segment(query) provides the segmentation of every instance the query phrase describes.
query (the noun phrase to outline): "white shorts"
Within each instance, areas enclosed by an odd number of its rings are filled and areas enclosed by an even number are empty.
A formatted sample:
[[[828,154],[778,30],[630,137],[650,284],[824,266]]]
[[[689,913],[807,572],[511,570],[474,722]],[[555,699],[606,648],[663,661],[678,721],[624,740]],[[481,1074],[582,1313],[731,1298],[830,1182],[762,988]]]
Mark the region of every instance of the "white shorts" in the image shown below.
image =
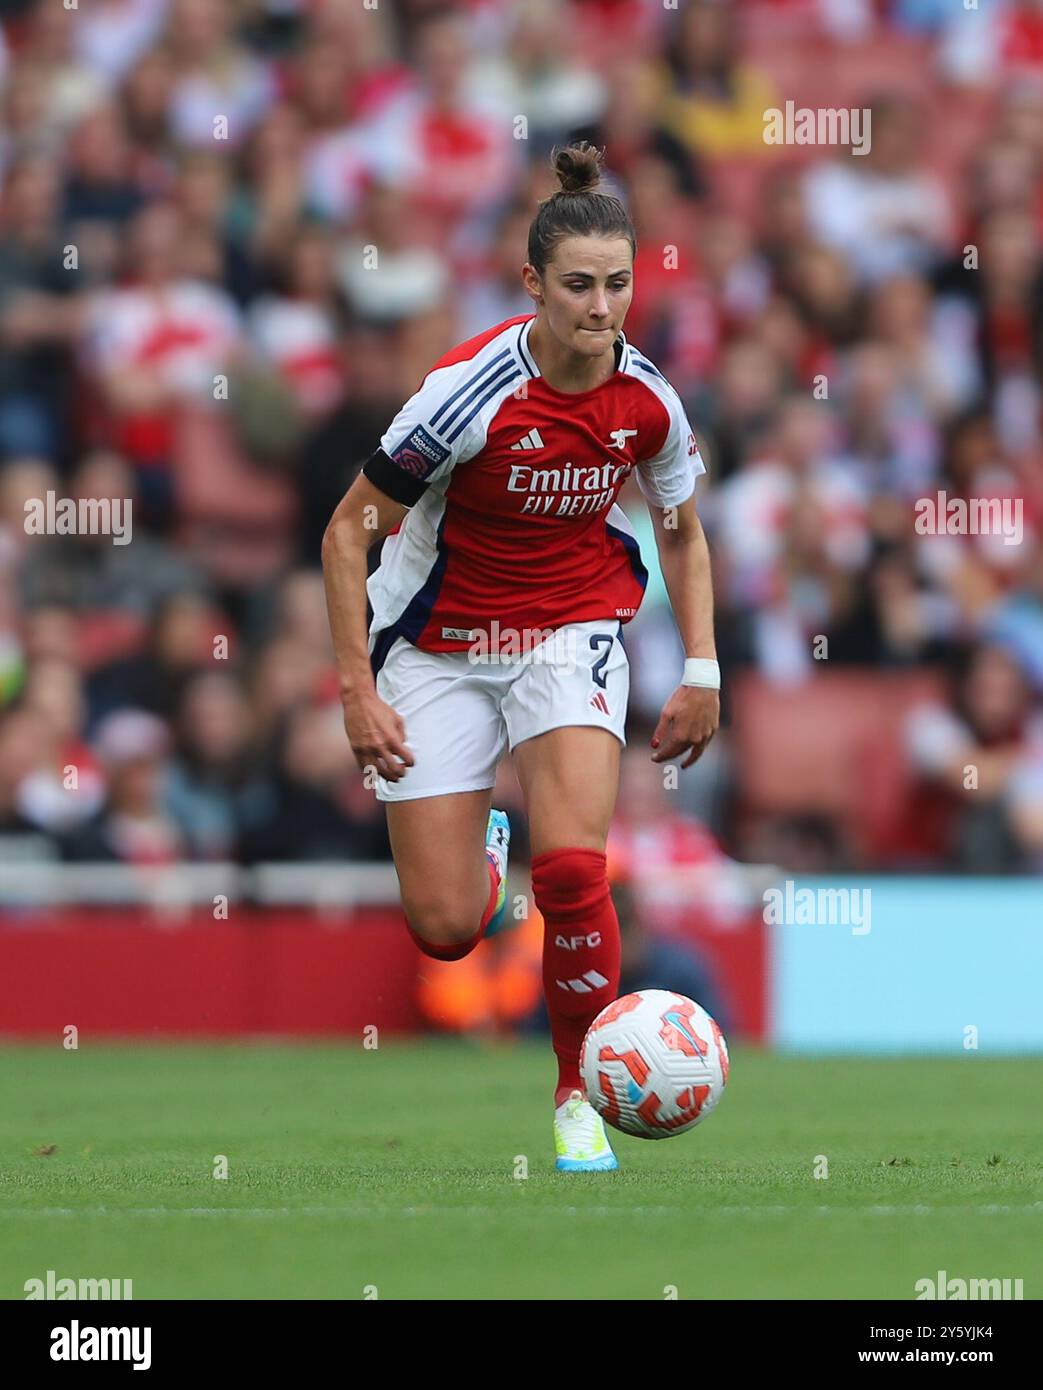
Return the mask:
[[[437,653],[422,651],[401,637],[394,642],[376,678],[377,694],[404,719],[407,744],[416,762],[397,783],[377,778],[376,796],[381,801],[398,801],[492,788],[504,750],[556,727],[581,725],[606,728],[625,745],[624,729],[629,688],[629,664],[622,641],[622,624],[615,618],[566,625],[525,655],[501,660],[480,651]]]

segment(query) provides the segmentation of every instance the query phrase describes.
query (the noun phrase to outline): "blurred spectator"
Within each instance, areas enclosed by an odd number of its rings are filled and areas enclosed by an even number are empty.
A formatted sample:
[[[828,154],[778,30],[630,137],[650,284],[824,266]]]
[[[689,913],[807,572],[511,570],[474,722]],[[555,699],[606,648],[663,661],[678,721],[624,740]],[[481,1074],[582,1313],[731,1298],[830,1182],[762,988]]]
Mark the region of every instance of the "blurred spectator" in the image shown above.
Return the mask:
[[[459,330],[464,337],[476,336],[490,325],[531,311],[532,302],[520,282],[519,268],[527,259],[527,240],[532,211],[526,206],[512,202],[497,221],[486,260],[479,271],[473,272],[470,284],[464,288],[457,310]]]
[[[399,321],[424,312],[440,303],[448,288],[447,267],[443,256],[426,242],[430,225],[425,219],[410,216],[413,199],[401,188],[387,181],[371,179],[359,210],[356,235],[344,241],[337,258],[338,279],[351,309],[366,322]]]
[[[27,842],[33,844],[36,854],[44,858],[47,845],[55,842],[38,833],[38,827],[23,804],[22,787],[37,767],[41,752],[51,735],[48,721],[42,711],[25,706],[19,706],[6,713],[0,723],[0,852],[6,860],[10,855],[8,841],[14,841],[19,857]]]
[[[184,399],[215,401],[216,378],[233,364],[241,344],[241,327],[234,303],[225,291],[188,272],[184,217],[172,204],[150,204],[134,220],[129,231],[127,253],[130,281],[125,287],[100,292],[90,307],[82,348],[107,418],[101,423],[112,445],[122,451],[138,470],[146,510],[164,521],[172,503],[170,467],[175,413]],[[204,268],[214,276],[221,272],[217,256]]]
[[[606,151],[606,177],[615,181],[623,192],[631,190],[635,171],[642,160],[651,159],[665,163],[673,173],[678,191],[685,197],[700,197],[708,191],[705,179],[700,173],[698,162],[681,140],[660,122],[658,107],[658,91],[654,73],[640,58],[622,50],[611,71],[611,100],[603,103],[597,121],[578,125],[569,134],[571,140],[587,140]]]
[[[637,739],[623,753],[616,813],[611,827],[607,852],[610,879],[627,884],[645,929],[654,937],[682,938],[694,919],[726,929],[740,920],[748,907],[743,882],[709,830],[681,806],[677,788],[664,785],[669,772],[648,762],[647,739]]]
[[[55,460],[62,458],[67,441],[63,426],[69,402],[69,362],[65,351],[74,326],[72,294],[76,287],[76,274],[65,265],[59,222],[62,188],[59,171],[49,159],[27,156],[12,165],[4,177],[0,219],[0,393],[0,458],[21,454],[34,454]]]
[[[77,22],[70,26],[76,48],[86,67],[111,82],[122,79],[134,63],[159,36],[169,7],[169,0],[99,0],[76,16]]]
[[[675,165],[654,152],[635,156],[629,178],[630,209],[639,240],[634,265],[634,295],[627,321],[627,334],[651,351],[676,378],[678,387],[683,390],[688,378],[708,367],[720,342],[710,289],[703,278],[692,278],[692,270],[699,264],[696,243],[696,211],[694,203],[685,193]],[[678,268],[685,272],[679,285]]]
[[[136,623],[141,633],[163,600],[186,590],[200,592],[205,588],[199,576],[183,556],[144,531],[133,535],[135,489],[132,475],[120,456],[100,452],[86,456],[69,480],[68,495],[73,501],[99,499],[121,502],[132,527],[132,539],[127,544],[113,544],[113,536],[102,531],[30,538],[22,574],[23,599],[28,609],[58,604],[76,609],[84,626],[96,628],[103,645],[105,630],[111,630],[116,643],[128,624]]]
[[[910,504],[937,482],[943,446],[939,421],[933,419],[926,400],[916,390],[915,374],[903,375],[899,350],[885,341],[864,341],[844,352],[838,363],[839,386],[845,409],[839,423],[843,436],[844,453],[873,500],[874,522],[881,533],[890,536],[905,533]],[[916,358],[930,355],[931,347],[920,340],[909,343],[910,354]]]
[[[338,319],[335,309],[336,282],[334,275],[332,241],[320,227],[306,227],[285,254],[278,276],[276,292],[257,297],[251,308],[248,327],[255,347],[280,378],[289,383],[302,413],[313,419],[320,419],[337,405],[344,391],[343,370],[338,341]]]
[[[118,270],[121,241],[128,223],[143,204],[143,195],[134,176],[133,151],[119,107],[112,102],[93,106],[74,130],[69,146],[63,215],[70,236],[78,246],[85,269],[93,281],[108,281]]]
[[[345,395],[337,408],[310,429],[302,445],[298,467],[302,496],[299,550],[304,563],[319,563],[322,537],[332,513],[367,458],[377,449],[389,422],[417,384],[406,379],[397,349],[397,333],[391,326],[356,325],[339,340],[338,349]]]
[[[583,31],[573,10],[552,0],[532,0],[508,11],[508,29],[499,52],[490,55],[468,75],[467,89],[476,103],[501,112],[509,120],[525,112],[527,123],[526,137],[535,156],[542,156],[577,127],[600,116],[620,99],[618,82],[611,82],[582,57]]]
[[[75,50],[77,23],[70,23],[68,8],[38,4],[29,11],[16,71],[31,75],[42,105],[40,123],[32,133],[38,137],[44,134],[55,137],[62,135],[89,113],[104,99],[107,84],[102,72],[79,61]]]
[[[387,12],[379,7],[365,11],[345,0],[332,0],[315,10],[312,28],[295,54],[285,83],[294,105],[279,110],[283,127],[288,123],[290,110],[301,127],[300,138],[307,151],[305,177],[311,207],[338,223],[352,217],[367,180],[376,167],[372,127],[394,101],[412,89],[416,78],[408,66],[393,55]],[[275,173],[270,136],[265,167]],[[284,187],[289,187],[290,165],[286,165]]]
[[[225,286],[237,304],[247,303],[258,291],[260,276],[240,227],[235,224],[233,204],[234,180],[228,161],[212,151],[197,150],[186,155],[180,165],[176,190],[177,205],[182,218],[181,238],[185,244],[185,271],[194,271],[202,279],[212,278]]]
[[[133,143],[135,168],[140,185],[145,192],[153,196],[169,188],[169,157],[173,149],[173,136],[170,129],[170,102],[174,79],[174,66],[167,50],[158,46],[143,53],[127,74],[119,93],[129,135]]]
[[[172,0],[167,38],[175,73],[171,104],[171,123],[176,140],[188,146],[208,147],[215,140],[227,141],[233,149],[241,145],[275,93],[272,75],[234,36],[235,10],[220,0]]]
[[[743,827],[739,837],[744,857],[757,864],[782,865],[791,873],[812,876],[827,876],[850,870],[857,862],[853,846],[847,842],[841,822],[820,814],[808,813],[797,815],[764,816]]]
[[[1039,854],[1038,828],[1043,810],[1043,712],[1033,709],[1031,691],[1015,662],[1002,649],[985,647],[977,652],[959,683],[951,706],[925,705],[911,712],[907,726],[908,755],[934,793],[940,842],[950,867],[971,872],[1003,872],[1023,865],[1022,835],[1033,853]]]
[[[390,102],[366,134],[374,167],[383,171],[399,188],[408,189],[410,204],[424,231],[428,246],[437,247],[455,223],[488,208],[507,193],[518,162],[521,142],[513,138],[506,119],[496,119],[497,106],[491,106],[473,94],[469,80],[477,65],[470,32],[463,16],[447,10],[422,22],[412,38],[416,80],[412,88]]]
[[[769,446],[765,440],[761,456],[751,458],[752,466],[734,476],[718,493],[718,532],[725,556],[729,603],[752,612],[751,646],[756,663],[778,679],[801,679],[807,674],[814,656],[812,638],[826,633],[847,602],[854,577],[865,565],[870,555],[867,501],[862,485],[831,448],[829,416],[808,398],[793,395],[781,406]]]
[[[271,816],[274,804],[271,783],[257,764],[252,716],[246,696],[238,680],[232,674],[211,672],[193,676],[184,688],[176,717],[176,753],[166,776],[163,804],[181,832],[191,858],[206,860],[235,858],[241,843]]]
[[[214,640],[227,625],[200,595],[182,591],[172,595],[159,604],[149,628],[147,645],[129,655],[99,666],[89,678],[88,687],[92,722],[126,706],[169,720],[177,710],[185,683],[196,673],[210,666],[214,658]],[[227,654],[234,659],[234,650]]]
[[[868,107],[871,117],[868,150],[846,145],[837,159],[813,165],[804,183],[808,223],[816,236],[845,254],[861,280],[873,281],[894,273],[925,270],[937,261],[951,231],[951,211],[943,184],[924,162],[921,153],[922,116],[911,102],[896,96],[873,100]]]
[[[159,865],[177,862],[185,853],[184,837],[162,803],[163,761],[169,744],[166,723],[143,711],[129,708],[110,713],[97,730],[95,748],[106,774],[108,787],[106,805],[85,825],[67,837],[63,848],[68,859],[95,862],[115,861],[136,865]]]
[[[892,367],[906,393],[913,398],[922,417],[945,420],[977,399],[980,385],[969,322],[965,321],[963,336],[957,336],[952,314],[935,324],[931,320],[932,303],[929,287],[922,278],[909,274],[892,276],[877,286],[870,302],[870,335],[891,350]]]
[[[718,461],[719,481],[723,482],[741,466],[760,443],[773,420],[784,377],[781,365],[768,345],[753,336],[736,338],[723,352],[713,391],[697,416],[710,437],[713,458]],[[695,398],[701,402],[702,392]]]
[[[662,122],[693,152],[719,158],[749,155],[764,156],[769,147],[764,144],[764,111],[777,104],[773,83],[741,54],[734,7],[714,0],[693,0],[681,9],[675,32],[665,54]]]
[[[295,707],[315,699],[330,671],[329,661],[312,647],[289,634],[273,638],[257,652],[251,678],[251,700],[257,723],[258,737],[270,747],[274,746],[286,721]]]
[[[385,816],[362,777],[343,735],[343,722],[338,704],[297,707],[288,714],[274,781],[274,813],[252,831],[245,843],[246,858],[270,861],[375,860],[391,859]]]
[[[103,774],[84,738],[86,711],[81,679],[73,665],[53,659],[38,661],[31,670],[21,700],[26,709],[43,715],[40,741],[35,745],[33,765],[18,785],[17,805],[25,820],[38,829],[60,836],[85,823],[99,809],[105,794]]]
[[[949,12],[945,14],[940,53],[942,69],[951,80],[973,86],[986,85],[1004,78],[1038,77],[1043,71],[1043,20],[1037,0],[980,0],[965,16]]]

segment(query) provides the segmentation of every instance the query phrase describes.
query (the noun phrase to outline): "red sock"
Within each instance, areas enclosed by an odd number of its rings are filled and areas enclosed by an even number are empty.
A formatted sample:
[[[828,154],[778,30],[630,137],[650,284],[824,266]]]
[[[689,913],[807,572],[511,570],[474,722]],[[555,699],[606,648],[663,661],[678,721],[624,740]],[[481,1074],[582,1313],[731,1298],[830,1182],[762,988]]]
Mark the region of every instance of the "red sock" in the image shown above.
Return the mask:
[[[492,860],[487,857],[486,861],[489,874],[489,896],[476,934],[472,937],[454,944],[437,944],[429,942],[417,934],[406,919],[406,926],[417,945],[423,953],[433,958],[448,961],[458,960],[470,953],[482,939],[488,924],[495,912],[499,886],[499,877]]]
[[[605,853],[589,849],[561,848],[535,856],[532,862],[533,894],[544,920],[543,981],[554,1049],[558,1062],[558,1081],[554,1103],[559,1106],[573,1089],[582,1089],[579,1070],[579,1052],[584,1034],[596,1015],[617,997],[620,973],[620,935],[616,911],[609,892]]]

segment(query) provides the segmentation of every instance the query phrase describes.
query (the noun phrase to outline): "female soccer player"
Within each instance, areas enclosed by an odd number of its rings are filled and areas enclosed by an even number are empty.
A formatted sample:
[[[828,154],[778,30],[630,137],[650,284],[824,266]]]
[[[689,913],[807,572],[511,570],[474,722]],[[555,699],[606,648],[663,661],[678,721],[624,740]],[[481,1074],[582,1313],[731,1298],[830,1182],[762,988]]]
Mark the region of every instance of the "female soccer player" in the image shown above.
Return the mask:
[[[682,756],[686,768],[699,756],[718,725],[720,679],[714,648],[709,557],[692,492],[703,467],[681,400],[663,376],[621,333],[633,291],[634,229],[620,200],[597,190],[602,154],[585,142],[556,151],[552,160],[562,188],[541,203],[530,228],[523,282],[536,312],[498,324],[443,355],[395,419],[336,510],[323,540],[323,563],[347,734],[360,767],[373,769],[388,825],[408,928],[423,953],[442,960],[460,959],[505,922],[508,818],[490,807],[497,763],[509,746],[524,795],[531,833],[533,895],[545,923],[543,980],[558,1068],[554,1123],[556,1166],[565,1172],[617,1168],[601,1120],[583,1096],[577,1058],[586,1027],[618,993],[620,933],[606,878],[606,839],[616,795],[629,685],[622,629],[639,608],[647,575],[630,525],[614,498],[633,470],[651,510],[663,573],[688,660],[652,737],[653,763]],[[374,617],[366,634],[367,550],[385,536],[380,566],[367,584]]]

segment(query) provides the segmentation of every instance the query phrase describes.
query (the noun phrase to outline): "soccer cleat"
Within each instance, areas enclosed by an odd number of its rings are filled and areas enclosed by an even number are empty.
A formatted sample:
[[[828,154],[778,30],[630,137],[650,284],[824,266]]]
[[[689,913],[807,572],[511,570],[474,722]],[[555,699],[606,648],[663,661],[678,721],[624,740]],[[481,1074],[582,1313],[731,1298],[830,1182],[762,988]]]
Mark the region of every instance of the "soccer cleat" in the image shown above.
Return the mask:
[[[554,1131],[557,1170],[569,1172],[614,1170],[618,1168],[618,1161],[609,1144],[601,1118],[577,1088],[555,1112]]]
[[[493,809],[489,814],[486,837],[486,853],[500,877],[495,911],[486,928],[485,937],[491,937],[512,924],[506,914],[507,894],[507,867],[510,837],[510,825],[506,813]]]

